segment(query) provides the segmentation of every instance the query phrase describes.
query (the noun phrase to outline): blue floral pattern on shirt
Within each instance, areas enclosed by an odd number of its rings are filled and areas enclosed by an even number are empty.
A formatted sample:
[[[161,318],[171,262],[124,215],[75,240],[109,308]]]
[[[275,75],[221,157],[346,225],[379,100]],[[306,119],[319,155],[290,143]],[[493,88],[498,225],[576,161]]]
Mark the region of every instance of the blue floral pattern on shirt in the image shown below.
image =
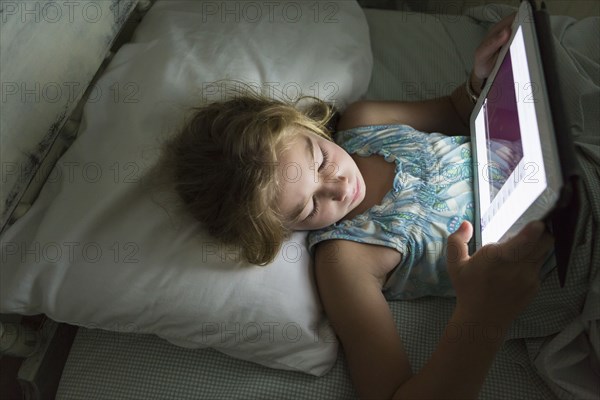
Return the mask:
[[[426,133],[418,131],[407,125],[375,125],[359,127],[338,132],[334,140],[349,153],[364,156],[375,154],[383,156],[387,162],[395,162],[395,176],[392,189],[384,196],[382,202],[350,220],[343,220],[329,227],[310,232],[308,238],[309,249],[313,251],[315,244],[328,239],[342,239],[394,248],[402,254],[402,261],[394,270],[384,286],[383,293],[388,300],[411,299],[426,296],[455,296],[446,268],[445,246],[448,235],[455,231],[464,219],[473,222],[474,212],[474,202],[472,188],[472,169],[470,141],[468,137],[448,136],[438,133]]]

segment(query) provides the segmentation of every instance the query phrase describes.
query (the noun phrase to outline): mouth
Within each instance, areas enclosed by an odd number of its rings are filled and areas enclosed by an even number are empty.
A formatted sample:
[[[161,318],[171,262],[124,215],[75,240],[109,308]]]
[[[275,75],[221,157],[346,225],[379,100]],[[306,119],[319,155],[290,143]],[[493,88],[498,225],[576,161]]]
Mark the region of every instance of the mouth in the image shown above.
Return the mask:
[[[352,204],[356,202],[360,196],[360,186],[358,178],[356,181],[354,194],[351,205]]]

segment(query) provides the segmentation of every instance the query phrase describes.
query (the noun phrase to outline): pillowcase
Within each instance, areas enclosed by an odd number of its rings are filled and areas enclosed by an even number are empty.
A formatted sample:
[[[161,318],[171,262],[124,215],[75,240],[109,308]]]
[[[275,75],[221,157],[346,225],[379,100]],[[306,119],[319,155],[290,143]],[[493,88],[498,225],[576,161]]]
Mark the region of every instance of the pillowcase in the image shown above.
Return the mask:
[[[161,141],[176,131],[189,108],[205,101],[220,101],[217,79],[236,79],[250,83],[262,91],[280,90],[289,100],[296,100],[300,91],[334,103],[341,109],[365,95],[371,75],[372,61],[368,28],[363,12],[356,2],[215,2],[159,1],[149,10],[130,42],[121,47],[96,85],[85,107],[78,137],[55,166],[34,205],[2,236],[2,255],[0,313],[45,314],[55,320],[81,326],[123,332],[153,333],[183,347],[197,348],[212,347],[227,354],[270,367],[323,375],[334,365],[338,344],[320,305],[306,245],[306,232],[297,232],[284,245],[275,262],[265,268],[246,264],[239,256],[239,250],[216,242],[191,217],[171,211],[167,203],[151,196],[144,185],[157,160]]]

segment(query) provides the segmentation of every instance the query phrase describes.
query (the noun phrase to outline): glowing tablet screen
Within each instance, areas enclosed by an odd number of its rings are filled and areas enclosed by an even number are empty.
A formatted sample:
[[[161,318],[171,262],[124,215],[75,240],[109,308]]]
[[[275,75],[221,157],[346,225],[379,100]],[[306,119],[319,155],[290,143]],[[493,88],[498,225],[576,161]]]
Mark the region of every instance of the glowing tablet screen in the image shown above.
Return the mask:
[[[543,163],[538,124],[534,104],[535,85],[531,82],[522,30],[520,25],[495,76],[481,108],[475,119],[478,161],[477,165],[482,245],[499,240],[538,197],[547,186]]]

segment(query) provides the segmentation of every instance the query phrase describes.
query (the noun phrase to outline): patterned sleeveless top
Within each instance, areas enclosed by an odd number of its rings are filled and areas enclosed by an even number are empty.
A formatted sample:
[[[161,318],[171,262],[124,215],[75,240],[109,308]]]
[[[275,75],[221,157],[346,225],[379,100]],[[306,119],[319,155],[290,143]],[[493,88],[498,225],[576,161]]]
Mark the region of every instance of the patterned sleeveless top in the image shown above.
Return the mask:
[[[455,296],[446,268],[445,244],[448,236],[455,231],[465,219],[473,223],[474,208],[470,138],[466,137],[448,136],[438,133],[426,133],[418,131],[407,125],[370,125],[337,132],[334,141],[349,153],[364,156],[375,154],[383,156],[387,162],[395,162],[395,176],[392,189],[384,196],[382,202],[350,220],[344,220],[325,228],[310,232],[308,236],[309,251],[313,252],[315,244],[328,239],[342,239],[394,248],[402,254],[402,261],[393,271],[382,290],[387,300],[410,299],[431,295],[438,296]]]

